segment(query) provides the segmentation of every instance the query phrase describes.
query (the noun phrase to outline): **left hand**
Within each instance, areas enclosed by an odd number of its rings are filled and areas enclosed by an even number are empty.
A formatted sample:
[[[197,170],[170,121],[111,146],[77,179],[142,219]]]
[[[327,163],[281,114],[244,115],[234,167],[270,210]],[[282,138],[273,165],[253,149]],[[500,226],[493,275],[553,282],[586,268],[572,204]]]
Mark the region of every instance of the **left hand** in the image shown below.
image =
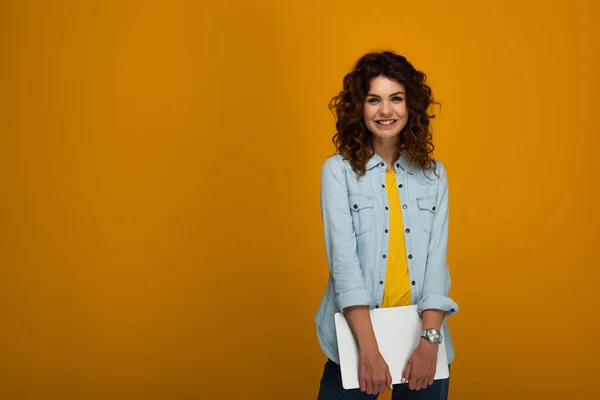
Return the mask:
[[[424,339],[420,339],[419,345],[416,348],[408,360],[402,375],[403,382],[408,382],[409,388],[412,390],[417,390],[424,389],[433,384],[436,370],[437,358],[439,343],[430,343]]]

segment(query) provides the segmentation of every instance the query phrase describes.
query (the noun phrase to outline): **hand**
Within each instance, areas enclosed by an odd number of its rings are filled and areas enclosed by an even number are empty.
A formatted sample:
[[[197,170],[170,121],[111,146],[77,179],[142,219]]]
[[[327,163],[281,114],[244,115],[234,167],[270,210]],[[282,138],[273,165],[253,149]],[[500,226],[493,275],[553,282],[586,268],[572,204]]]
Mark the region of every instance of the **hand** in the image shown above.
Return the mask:
[[[424,339],[420,339],[420,343],[414,351],[408,360],[402,375],[402,382],[408,382],[409,388],[412,390],[417,390],[424,389],[433,384],[436,370],[437,358],[439,343],[430,343]]]
[[[388,365],[378,350],[359,355],[359,380],[360,390],[369,394],[383,394],[387,388],[392,388],[392,379]]]

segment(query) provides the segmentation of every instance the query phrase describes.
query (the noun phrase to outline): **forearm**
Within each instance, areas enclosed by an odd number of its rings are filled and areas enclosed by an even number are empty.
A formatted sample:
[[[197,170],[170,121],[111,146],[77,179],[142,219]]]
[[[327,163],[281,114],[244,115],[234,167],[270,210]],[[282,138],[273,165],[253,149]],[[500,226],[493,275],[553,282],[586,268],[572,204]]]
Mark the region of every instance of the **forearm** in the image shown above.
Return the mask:
[[[441,327],[444,319],[445,314],[444,310],[431,309],[423,311],[422,315],[423,325],[423,329],[436,329],[437,331],[441,331]]]
[[[362,355],[376,351],[379,351],[378,345],[376,339],[370,318],[369,307],[365,306],[353,306],[344,309],[344,315],[351,329],[358,344],[360,354]]]

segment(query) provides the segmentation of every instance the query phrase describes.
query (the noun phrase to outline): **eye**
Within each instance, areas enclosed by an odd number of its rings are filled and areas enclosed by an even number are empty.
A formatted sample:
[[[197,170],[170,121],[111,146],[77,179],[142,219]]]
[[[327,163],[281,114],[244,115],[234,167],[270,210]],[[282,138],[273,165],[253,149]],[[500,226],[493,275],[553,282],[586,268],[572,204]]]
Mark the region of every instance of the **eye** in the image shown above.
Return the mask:
[[[399,96],[394,96],[392,99],[393,102],[402,102],[403,100],[403,98]]]
[[[377,98],[371,98],[366,101],[370,104],[375,104],[379,101],[378,100]]]

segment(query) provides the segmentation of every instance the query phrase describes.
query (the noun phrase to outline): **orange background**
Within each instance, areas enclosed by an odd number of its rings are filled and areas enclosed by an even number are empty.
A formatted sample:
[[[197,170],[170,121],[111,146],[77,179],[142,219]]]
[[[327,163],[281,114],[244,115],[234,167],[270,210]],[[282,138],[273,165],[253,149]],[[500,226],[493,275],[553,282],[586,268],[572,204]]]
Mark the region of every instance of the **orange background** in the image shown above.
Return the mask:
[[[388,48],[403,54],[427,73],[442,110],[435,122],[436,156],[444,161],[449,174],[451,211],[449,260],[453,279],[452,295],[462,309],[451,321],[457,356],[452,370],[451,399],[528,399],[589,398],[597,391],[599,254],[598,155],[600,124],[594,114],[600,107],[599,1],[546,1],[313,1],[182,2],[174,1],[6,1],[1,4],[0,123],[1,219],[0,256],[0,399],[315,399],[324,361],[316,340],[313,319],[328,278],[319,208],[320,167],[332,150],[334,122],[326,103],[340,90],[342,77],[363,52]]]

